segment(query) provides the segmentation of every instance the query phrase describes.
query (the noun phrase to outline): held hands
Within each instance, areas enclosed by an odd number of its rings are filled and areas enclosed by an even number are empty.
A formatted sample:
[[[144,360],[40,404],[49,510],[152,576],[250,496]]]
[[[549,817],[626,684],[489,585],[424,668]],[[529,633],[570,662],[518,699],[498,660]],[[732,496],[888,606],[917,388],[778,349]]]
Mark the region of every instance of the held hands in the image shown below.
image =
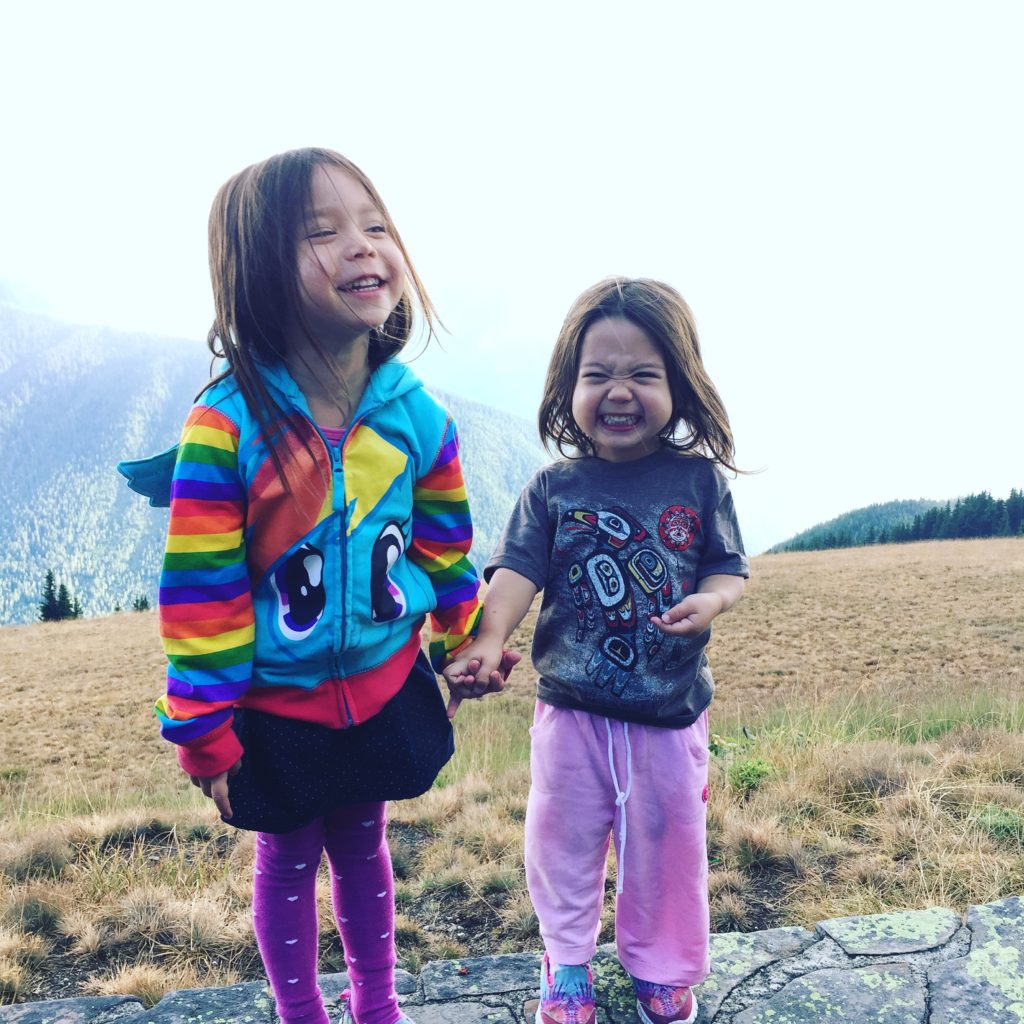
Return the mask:
[[[449,720],[454,717],[462,700],[479,698],[489,693],[500,692],[511,671],[522,658],[519,653],[477,639],[442,670],[450,695],[447,710]]]
[[[712,591],[694,593],[688,596],[681,602],[665,611],[661,616],[652,615],[650,619],[657,629],[666,635],[694,636],[704,632],[709,628],[713,619],[725,609],[725,601],[721,595]]]
[[[202,790],[203,795],[213,800],[220,814],[226,819],[231,819],[232,813],[228,793],[228,779],[238,774],[241,768],[241,758],[231,768],[212,777],[206,777],[190,776],[191,783]]]

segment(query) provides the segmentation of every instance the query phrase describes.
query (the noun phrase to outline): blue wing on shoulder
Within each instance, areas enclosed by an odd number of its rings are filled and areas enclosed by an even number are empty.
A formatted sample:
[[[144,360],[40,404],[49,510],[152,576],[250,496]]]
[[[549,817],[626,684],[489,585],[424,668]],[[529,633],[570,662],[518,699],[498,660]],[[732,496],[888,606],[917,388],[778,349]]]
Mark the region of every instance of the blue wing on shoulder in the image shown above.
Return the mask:
[[[117,465],[117,471],[125,477],[130,488],[148,498],[151,507],[169,507],[171,499],[171,485],[178,449],[176,445],[160,453],[144,459],[120,461]]]

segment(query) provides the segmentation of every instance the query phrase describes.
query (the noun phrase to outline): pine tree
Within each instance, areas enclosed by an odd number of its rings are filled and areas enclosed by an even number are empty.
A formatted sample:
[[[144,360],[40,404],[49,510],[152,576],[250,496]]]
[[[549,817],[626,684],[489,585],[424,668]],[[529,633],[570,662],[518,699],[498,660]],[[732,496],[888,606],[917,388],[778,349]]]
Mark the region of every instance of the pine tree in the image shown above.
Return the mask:
[[[48,569],[46,574],[42,601],[39,607],[41,621],[55,621],[58,617],[57,594],[54,573],[52,569]]]
[[[63,620],[70,618],[72,614],[72,607],[69,592],[65,584],[60,583],[57,594],[57,604],[56,619]]]

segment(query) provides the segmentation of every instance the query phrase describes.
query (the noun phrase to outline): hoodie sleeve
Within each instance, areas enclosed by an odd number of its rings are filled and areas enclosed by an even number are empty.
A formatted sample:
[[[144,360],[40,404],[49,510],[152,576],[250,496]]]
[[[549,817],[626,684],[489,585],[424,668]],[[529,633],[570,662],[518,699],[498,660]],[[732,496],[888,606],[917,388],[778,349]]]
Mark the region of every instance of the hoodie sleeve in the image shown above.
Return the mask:
[[[215,408],[197,404],[185,424],[172,479],[169,528],[159,590],[159,626],[168,664],[166,694],[157,701],[155,709],[163,737],[178,745],[179,764],[188,774],[208,777],[229,769],[243,751],[231,727],[234,705],[250,686],[254,638],[254,616],[243,534],[246,512],[245,488],[238,471],[239,427]]]
[[[431,663],[438,672],[465,645],[476,630],[481,608],[478,575],[468,556],[472,541],[472,524],[459,455],[458,435],[453,420],[446,417],[441,443],[434,461],[414,485],[412,537],[409,556],[429,577],[437,603],[431,615],[432,636],[430,646]]]

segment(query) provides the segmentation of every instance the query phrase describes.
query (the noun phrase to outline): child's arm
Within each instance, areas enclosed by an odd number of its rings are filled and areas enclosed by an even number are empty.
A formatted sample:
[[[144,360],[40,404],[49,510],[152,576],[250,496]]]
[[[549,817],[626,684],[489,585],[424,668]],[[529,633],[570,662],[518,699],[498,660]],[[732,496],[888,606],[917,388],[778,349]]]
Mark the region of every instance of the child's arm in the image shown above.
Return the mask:
[[[448,716],[453,718],[462,700],[469,699],[500,690],[510,668],[519,660],[515,652],[505,652],[504,644],[526,614],[538,589],[532,581],[509,568],[498,568],[490,579],[478,631],[470,644],[459,652],[443,671],[451,695],[448,706]],[[516,659],[508,664],[510,656]]]
[[[697,591],[664,612],[662,616],[651,616],[652,623],[663,633],[670,635],[696,635],[706,631],[715,617],[731,608],[743,595],[746,580],[741,576],[717,574],[704,577],[698,584]]]
[[[415,483],[413,494],[413,518],[409,557],[426,572],[438,602],[431,615],[432,635],[429,657],[437,672],[468,642],[480,615],[479,578],[468,556],[472,541],[472,523],[460,461],[458,439],[454,422],[448,418],[439,450],[431,466]]]
[[[245,492],[237,471],[238,427],[216,409],[197,405],[186,422],[173,476],[169,532],[160,583],[159,612],[160,632],[168,659],[167,692],[155,705],[163,737],[177,744],[178,761],[182,768],[222,810],[227,806],[226,779],[236,769],[243,751],[231,727],[234,705],[250,685],[254,627],[251,591],[244,546]]]

